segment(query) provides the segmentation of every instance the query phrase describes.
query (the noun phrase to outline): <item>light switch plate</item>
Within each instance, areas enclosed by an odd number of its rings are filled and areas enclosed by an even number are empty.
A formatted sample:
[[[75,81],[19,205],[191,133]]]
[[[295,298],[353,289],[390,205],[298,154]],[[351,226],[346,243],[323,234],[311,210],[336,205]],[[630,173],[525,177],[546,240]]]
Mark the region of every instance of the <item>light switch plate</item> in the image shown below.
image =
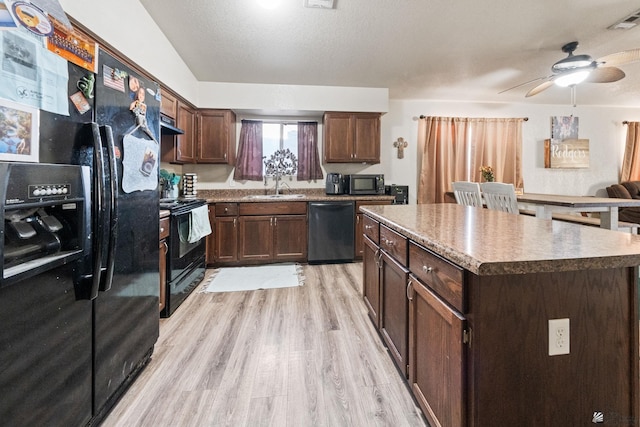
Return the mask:
[[[562,319],[549,319],[548,323],[549,337],[548,345],[549,351],[549,356],[570,354],[570,318],[564,318]]]

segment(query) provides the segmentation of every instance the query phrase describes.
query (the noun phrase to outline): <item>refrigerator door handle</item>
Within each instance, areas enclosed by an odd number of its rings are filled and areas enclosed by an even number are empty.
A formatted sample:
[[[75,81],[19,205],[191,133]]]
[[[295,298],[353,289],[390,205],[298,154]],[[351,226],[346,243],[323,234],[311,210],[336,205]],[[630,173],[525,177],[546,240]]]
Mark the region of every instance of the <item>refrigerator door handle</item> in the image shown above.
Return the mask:
[[[93,150],[93,166],[94,173],[93,177],[95,193],[94,204],[92,211],[93,229],[93,260],[91,294],[91,299],[96,298],[100,287],[102,268],[103,246],[101,241],[104,234],[105,219],[104,216],[104,207],[105,199],[104,186],[106,178],[105,167],[100,130],[97,123],[91,123]]]
[[[106,143],[106,148],[109,170],[110,181],[109,200],[109,235],[107,251],[107,261],[106,270],[101,282],[100,291],[107,291],[111,289],[112,282],[115,266],[115,250],[117,243],[118,219],[117,215],[118,197],[118,174],[116,158],[116,149],[111,126],[105,125],[100,127],[101,135]]]

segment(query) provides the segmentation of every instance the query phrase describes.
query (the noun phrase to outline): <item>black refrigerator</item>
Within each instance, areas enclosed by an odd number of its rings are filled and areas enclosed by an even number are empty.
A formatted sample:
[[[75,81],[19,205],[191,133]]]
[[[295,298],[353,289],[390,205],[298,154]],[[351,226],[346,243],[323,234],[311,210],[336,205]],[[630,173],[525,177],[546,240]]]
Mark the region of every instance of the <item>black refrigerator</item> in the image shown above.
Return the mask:
[[[78,109],[70,99],[69,117],[40,111],[39,164],[79,165],[86,174],[87,189],[86,202],[65,203],[75,211],[86,210],[86,240],[72,235],[82,228],[80,220],[69,219],[62,202],[48,204],[40,198],[33,211],[9,205],[4,198],[12,188],[7,181],[22,182],[18,179],[7,179],[1,184],[4,240],[3,263],[7,263],[10,246],[5,230],[18,226],[15,241],[21,244],[20,222],[36,224],[49,217],[57,217],[62,224],[54,234],[62,241],[75,242],[78,255],[49,265],[61,265],[25,276],[24,280],[0,280],[0,397],[0,420],[8,425],[83,425],[97,423],[104,417],[150,359],[159,334],[159,247],[158,243],[159,221],[158,161],[160,128],[159,116],[160,102],[159,86],[100,50],[94,90],[86,96],[85,111]],[[90,72],[69,63],[68,96],[78,92],[79,82],[91,81]],[[23,177],[30,190],[53,180],[62,181],[54,171],[48,177],[30,172]],[[69,236],[61,236],[70,228]]]

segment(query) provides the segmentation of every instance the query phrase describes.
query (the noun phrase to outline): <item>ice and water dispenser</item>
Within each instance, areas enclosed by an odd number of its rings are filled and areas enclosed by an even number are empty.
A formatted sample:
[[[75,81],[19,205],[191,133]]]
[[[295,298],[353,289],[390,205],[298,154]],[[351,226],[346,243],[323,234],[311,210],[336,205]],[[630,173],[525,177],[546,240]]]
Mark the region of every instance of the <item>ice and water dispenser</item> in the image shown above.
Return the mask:
[[[2,260],[0,267],[0,287],[28,278],[55,267],[78,260],[89,254],[90,230],[90,172],[86,166],[43,164],[37,163],[0,163],[0,213],[3,218],[2,241],[0,245]]]

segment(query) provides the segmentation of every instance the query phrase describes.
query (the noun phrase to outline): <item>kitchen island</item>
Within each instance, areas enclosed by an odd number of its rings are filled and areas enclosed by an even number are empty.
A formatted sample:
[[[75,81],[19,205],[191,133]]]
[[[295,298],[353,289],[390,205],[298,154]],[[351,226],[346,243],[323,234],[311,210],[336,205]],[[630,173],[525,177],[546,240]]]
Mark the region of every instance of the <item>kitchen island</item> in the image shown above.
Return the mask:
[[[619,425],[638,425],[638,267],[640,263],[640,237],[630,234],[452,204],[427,205],[383,206],[363,207],[365,243],[363,270],[363,295],[371,317],[401,373],[407,377],[411,389],[431,425],[456,426],[555,426],[588,425],[595,421]]]

